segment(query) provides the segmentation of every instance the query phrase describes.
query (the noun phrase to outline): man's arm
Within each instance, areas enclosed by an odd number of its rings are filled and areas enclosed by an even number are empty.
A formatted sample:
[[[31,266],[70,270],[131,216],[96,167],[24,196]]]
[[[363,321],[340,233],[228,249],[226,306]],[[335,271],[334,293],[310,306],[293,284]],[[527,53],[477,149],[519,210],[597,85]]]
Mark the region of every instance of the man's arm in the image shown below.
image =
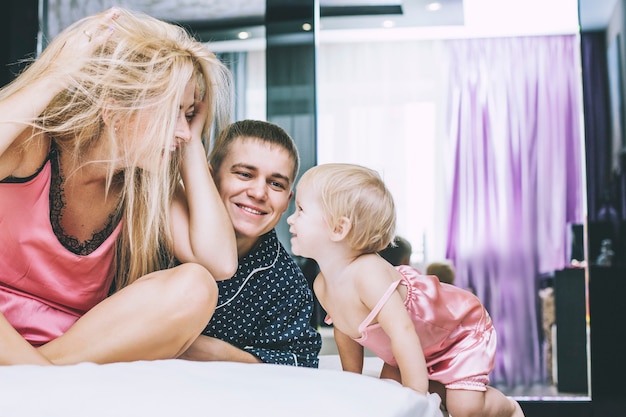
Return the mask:
[[[267,326],[259,330],[255,338],[255,342],[248,346],[244,347],[245,350],[260,358],[263,362],[316,368],[319,364],[318,354],[321,348],[321,335],[310,324],[313,308],[313,302],[312,295],[304,278],[301,285],[290,288],[282,303],[276,306],[271,310],[267,319]]]
[[[312,310],[312,299],[308,287],[296,287],[284,297],[285,302],[274,306],[263,320],[267,325],[255,328],[255,333],[245,335],[246,340],[239,343],[233,339],[230,343],[226,341],[212,337],[201,335],[180,358],[189,360],[204,361],[230,361],[248,363],[268,363],[310,367],[316,368],[319,363],[318,356],[321,346],[321,335],[310,326],[310,321]]]
[[[232,278],[221,283],[220,294],[231,293],[238,294],[236,299],[222,302],[204,332],[205,337],[199,337],[182,357],[186,359],[249,362],[258,362],[309,367],[318,367],[319,362],[318,355],[321,348],[321,335],[310,325],[313,312],[313,295],[305,278],[295,262],[277,242],[280,252],[274,266],[261,271],[254,272],[253,266],[249,265],[250,271],[240,268],[237,273],[242,276]],[[245,286],[231,289],[231,285],[240,286],[244,277],[250,277],[254,275]],[[263,254],[257,254],[261,259]]]

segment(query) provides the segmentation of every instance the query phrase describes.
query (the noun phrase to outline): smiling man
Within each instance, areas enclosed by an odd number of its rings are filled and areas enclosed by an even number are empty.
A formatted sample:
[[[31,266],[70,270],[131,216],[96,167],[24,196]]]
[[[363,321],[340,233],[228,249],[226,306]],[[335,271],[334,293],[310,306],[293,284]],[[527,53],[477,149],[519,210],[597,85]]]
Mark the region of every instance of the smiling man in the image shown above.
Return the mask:
[[[317,368],[321,341],[320,335],[310,324],[313,308],[313,295],[300,269],[279,241],[274,228],[287,208],[293,195],[293,186],[299,167],[299,155],[293,139],[279,126],[264,121],[244,120],[233,123],[223,131],[217,140],[209,157],[211,168],[217,188],[235,229],[239,262],[238,270],[232,278],[218,282],[219,294],[218,304],[211,320],[201,335],[181,358],[202,361],[226,361],[282,364]],[[208,230],[201,233],[212,233]]]

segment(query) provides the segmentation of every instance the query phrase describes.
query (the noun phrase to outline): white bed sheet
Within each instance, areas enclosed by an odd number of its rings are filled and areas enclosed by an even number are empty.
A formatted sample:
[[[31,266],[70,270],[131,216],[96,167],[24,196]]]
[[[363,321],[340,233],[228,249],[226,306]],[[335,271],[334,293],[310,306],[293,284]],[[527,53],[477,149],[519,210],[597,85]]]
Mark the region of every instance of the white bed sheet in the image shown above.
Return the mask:
[[[364,375],[359,375],[332,369],[314,369],[264,364],[253,365],[223,362],[192,362],[181,360],[163,360],[101,365],[86,363],[76,365],[47,367],[25,365],[0,367],[0,417],[111,417],[130,416],[137,417],[186,416],[327,417],[332,416],[383,417],[437,417],[442,415],[438,410],[439,396],[423,397],[400,385]]]

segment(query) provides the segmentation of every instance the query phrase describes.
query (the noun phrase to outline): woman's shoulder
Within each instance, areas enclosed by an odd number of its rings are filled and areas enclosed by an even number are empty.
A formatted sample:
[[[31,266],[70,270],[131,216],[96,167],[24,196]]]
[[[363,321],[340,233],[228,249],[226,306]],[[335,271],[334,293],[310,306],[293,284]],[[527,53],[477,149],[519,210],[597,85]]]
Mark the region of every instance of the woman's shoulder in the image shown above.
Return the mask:
[[[48,159],[51,147],[51,141],[47,136],[41,133],[33,134],[31,129],[26,129],[16,141],[15,140],[0,157],[0,179],[4,180],[8,178],[20,179],[24,179],[32,177],[37,174]]]
[[[7,182],[26,182],[35,177],[39,174],[50,157],[51,149],[51,141],[43,135],[34,136],[27,141],[13,143],[0,158],[0,181]]]

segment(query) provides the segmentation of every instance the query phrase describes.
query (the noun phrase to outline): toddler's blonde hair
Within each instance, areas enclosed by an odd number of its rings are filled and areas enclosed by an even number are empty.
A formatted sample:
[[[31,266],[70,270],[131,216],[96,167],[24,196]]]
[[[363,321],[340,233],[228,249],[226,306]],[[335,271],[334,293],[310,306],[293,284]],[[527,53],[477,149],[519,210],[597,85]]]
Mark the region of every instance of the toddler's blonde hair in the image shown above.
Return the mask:
[[[332,229],[339,225],[342,218],[347,218],[352,226],[346,238],[352,249],[364,253],[375,253],[385,248],[390,243],[394,236],[396,223],[395,205],[391,194],[378,172],[360,165],[344,163],[331,163],[315,166],[304,173],[299,182],[300,185],[305,184],[318,192],[328,226]]]

